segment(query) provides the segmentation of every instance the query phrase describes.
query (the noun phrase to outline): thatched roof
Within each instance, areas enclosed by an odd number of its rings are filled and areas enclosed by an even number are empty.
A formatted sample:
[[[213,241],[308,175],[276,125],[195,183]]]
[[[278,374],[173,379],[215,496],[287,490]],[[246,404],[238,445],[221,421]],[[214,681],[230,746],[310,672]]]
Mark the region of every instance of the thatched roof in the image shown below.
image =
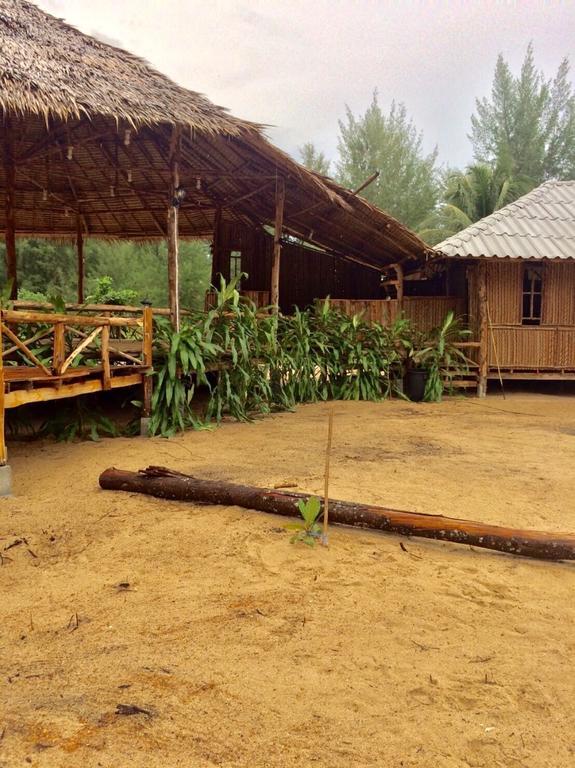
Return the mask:
[[[288,231],[336,253],[350,255],[378,266],[425,253],[428,248],[417,236],[388,215],[329,180],[308,171],[270,143],[259,125],[236,118],[201,95],[184,89],[134,55],[91,38],[24,0],[0,0],[0,113],[5,114],[0,129],[0,141],[13,157],[15,172],[15,220],[19,235],[74,236],[78,220],[85,234],[100,237],[151,239],[165,236],[170,176],[168,159],[172,126],[182,126],[180,176],[188,195],[180,210],[181,237],[211,237],[216,217],[258,226],[273,223],[276,180],[283,179],[286,185],[285,226]],[[0,169],[0,189],[6,189],[6,170]],[[6,228],[3,206],[0,210],[0,229]]]
[[[136,56],[86,35],[24,0],[0,0],[0,103],[8,110],[21,113],[26,112],[72,120],[84,117],[108,116],[140,126],[162,123],[179,123],[201,131],[234,135],[256,126],[232,116],[224,109],[215,105],[204,96],[181,87]]]

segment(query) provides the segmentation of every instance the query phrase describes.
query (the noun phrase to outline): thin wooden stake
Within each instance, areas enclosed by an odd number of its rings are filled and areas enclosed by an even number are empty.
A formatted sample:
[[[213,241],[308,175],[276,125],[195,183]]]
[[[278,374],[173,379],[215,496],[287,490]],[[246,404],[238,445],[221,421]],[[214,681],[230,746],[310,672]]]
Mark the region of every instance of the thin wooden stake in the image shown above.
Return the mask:
[[[330,465],[331,445],[332,443],[334,407],[330,409],[328,420],[328,433],[326,451],[325,467],[324,486],[324,500],[323,523],[323,532],[321,542],[324,546],[328,546],[328,534],[329,512],[329,483]]]
[[[489,302],[490,301],[486,300],[486,307],[488,324],[495,358],[502,395],[504,400],[506,399],[505,391],[502,376],[499,360],[498,352],[494,335],[490,312]]]

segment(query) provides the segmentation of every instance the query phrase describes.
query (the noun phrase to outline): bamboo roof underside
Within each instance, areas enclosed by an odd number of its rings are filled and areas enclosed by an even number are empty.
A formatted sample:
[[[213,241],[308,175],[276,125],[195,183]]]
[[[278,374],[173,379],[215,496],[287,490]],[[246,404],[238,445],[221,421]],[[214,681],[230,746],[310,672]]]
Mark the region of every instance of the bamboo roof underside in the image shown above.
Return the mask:
[[[5,160],[0,169],[0,189],[6,194],[10,167],[14,171],[14,220],[18,236],[75,237],[79,226],[85,236],[147,240],[166,237],[171,174],[169,160],[173,126],[181,126],[179,180],[187,195],[180,208],[179,227],[180,237],[211,237],[217,219],[257,226],[274,224],[276,184],[283,179],[286,190],[284,223],[285,231],[332,252],[378,267],[423,256],[429,249],[422,240],[392,217],[332,181],[302,167],[268,141],[261,126],[238,119],[203,96],[179,86],[134,55],[89,37],[24,0],[0,0],[0,135]],[[7,228],[4,206],[0,212],[0,230]]]

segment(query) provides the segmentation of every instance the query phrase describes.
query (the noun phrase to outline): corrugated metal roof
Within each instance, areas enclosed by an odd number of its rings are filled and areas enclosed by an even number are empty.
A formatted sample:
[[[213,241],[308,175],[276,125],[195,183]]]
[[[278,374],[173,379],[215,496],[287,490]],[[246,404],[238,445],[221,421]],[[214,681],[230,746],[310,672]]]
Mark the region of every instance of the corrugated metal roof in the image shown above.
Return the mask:
[[[439,255],[453,257],[532,259],[575,259],[575,181],[548,181],[522,197],[436,245],[435,250]]]

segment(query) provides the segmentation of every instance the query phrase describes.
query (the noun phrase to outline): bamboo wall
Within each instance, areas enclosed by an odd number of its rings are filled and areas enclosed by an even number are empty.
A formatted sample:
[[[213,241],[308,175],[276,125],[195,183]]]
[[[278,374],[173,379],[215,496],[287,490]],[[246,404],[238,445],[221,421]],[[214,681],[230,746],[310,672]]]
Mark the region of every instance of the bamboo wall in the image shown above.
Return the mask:
[[[538,265],[543,271],[541,325],[522,325],[522,287],[523,271],[526,261],[520,260],[511,262],[492,260],[487,265],[487,298],[492,332],[488,347],[488,360],[490,369],[496,369],[497,365],[505,371],[575,371],[575,262],[543,262]],[[471,326],[476,329],[478,312],[475,272],[477,264],[469,266],[469,310]]]
[[[411,297],[403,297],[403,307],[397,299],[389,300],[357,300],[343,299],[331,301],[332,306],[339,309],[349,315],[362,313],[365,320],[369,322],[377,322],[383,325],[391,325],[400,314],[412,320],[415,327],[421,330],[429,330],[439,325],[444,319],[448,311],[453,310],[457,316],[464,314],[465,308],[465,300],[454,297]]]
[[[279,293],[281,310],[285,313],[292,312],[294,305],[303,308],[312,304],[316,298],[330,296],[336,298],[379,298],[381,294],[379,275],[378,271],[293,243],[287,243],[282,246]],[[262,229],[250,228],[241,225],[223,224],[218,229],[213,246],[212,281],[217,284],[217,275],[222,274],[228,281],[230,268],[230,255],[232,251],[241,251],[241,269],[249,275],[241,283],[242,291],[270,291],[273,238]]]

